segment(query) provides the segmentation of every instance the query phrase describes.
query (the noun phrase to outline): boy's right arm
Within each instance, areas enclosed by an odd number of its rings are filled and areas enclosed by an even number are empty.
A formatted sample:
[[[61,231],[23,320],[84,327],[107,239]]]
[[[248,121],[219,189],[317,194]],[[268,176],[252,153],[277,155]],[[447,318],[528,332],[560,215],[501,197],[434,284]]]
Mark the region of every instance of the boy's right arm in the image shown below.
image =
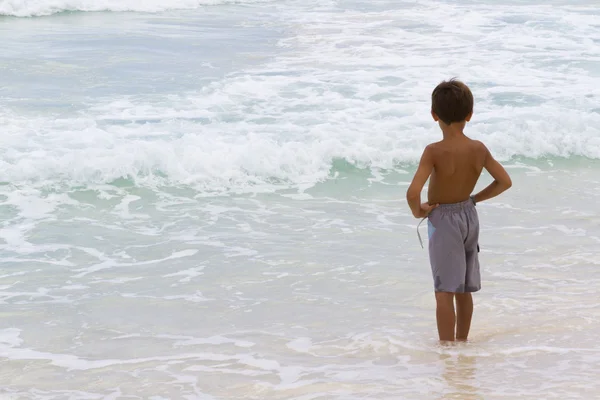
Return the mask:
[[[487,148],[483,146],[486,152],[484,162],[484,167],[494,179],[492,183],[473,197],[475,202],[477,203],[497,196],[511,187],[512,183],[510,176],[499,162],[495,160]]]

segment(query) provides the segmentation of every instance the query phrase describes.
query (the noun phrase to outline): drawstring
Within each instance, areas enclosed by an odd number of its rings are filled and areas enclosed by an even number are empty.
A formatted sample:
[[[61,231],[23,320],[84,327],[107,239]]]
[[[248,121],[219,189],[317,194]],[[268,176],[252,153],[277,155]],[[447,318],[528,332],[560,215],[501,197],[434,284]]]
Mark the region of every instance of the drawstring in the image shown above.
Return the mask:
[[[422,239],[420,233],[419,228],[423,221],[428,218],[427,216],[425,217],[423,217],[417,226],[417,232],[419,240],[420,243],[422,248],[424,248]]]

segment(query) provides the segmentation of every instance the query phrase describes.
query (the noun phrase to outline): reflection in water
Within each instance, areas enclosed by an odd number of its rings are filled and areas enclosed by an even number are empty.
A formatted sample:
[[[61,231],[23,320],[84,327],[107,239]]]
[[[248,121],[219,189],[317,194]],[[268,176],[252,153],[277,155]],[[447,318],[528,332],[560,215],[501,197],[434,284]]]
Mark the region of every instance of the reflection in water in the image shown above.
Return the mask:
[[[484,398],[478,391],[477,381],[475,381],[476,365],[476,357],[463,355],[451,355],[443,354],[439,356],[443,364],[443,369],[442,376],[447,386],[447,390],[441,399],[480,400]]]

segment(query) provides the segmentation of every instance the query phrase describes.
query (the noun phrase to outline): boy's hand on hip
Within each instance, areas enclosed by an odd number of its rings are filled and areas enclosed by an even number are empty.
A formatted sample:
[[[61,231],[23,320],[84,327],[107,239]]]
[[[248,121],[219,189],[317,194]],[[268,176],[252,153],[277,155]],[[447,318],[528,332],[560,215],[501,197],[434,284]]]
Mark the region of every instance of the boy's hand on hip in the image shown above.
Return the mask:
[[[425,202],[426,203],[422,203],[420,207],[420,216],[419,214],[418,218],[423,218],[427,217],[432,210],[439,206],[439,204],[430,205],[429,203]]]

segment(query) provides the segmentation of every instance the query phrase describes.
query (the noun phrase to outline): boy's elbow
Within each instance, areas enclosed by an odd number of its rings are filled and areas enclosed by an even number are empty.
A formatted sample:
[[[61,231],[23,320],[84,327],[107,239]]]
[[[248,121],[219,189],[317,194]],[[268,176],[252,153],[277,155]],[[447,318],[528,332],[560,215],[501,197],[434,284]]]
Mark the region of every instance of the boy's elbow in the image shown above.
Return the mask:
[[[512,181],[509,176],[504,179],[498,180],[496,180],[497,184],[501,189],[503,191],[508,190],[511,186],[512,188]]]

